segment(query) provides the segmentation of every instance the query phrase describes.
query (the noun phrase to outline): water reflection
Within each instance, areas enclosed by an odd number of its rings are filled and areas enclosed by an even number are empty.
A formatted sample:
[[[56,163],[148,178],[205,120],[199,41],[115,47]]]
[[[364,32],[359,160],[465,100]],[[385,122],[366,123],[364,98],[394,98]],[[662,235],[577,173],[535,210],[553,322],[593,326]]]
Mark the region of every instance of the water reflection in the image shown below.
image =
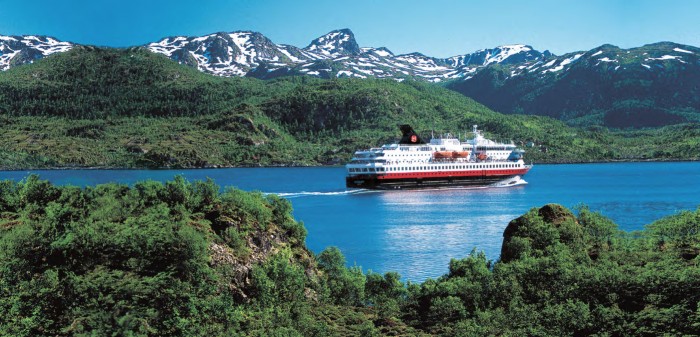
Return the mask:
[[[421,280],[439,275],[436,270],[446,270],[450,259],[464,257],[474,248],[485,251],[487,256],[495,257],[499,256],[500,246],[496,240],[483,240],[487,237],[500,237],[508,222],[519,215],[506,201],[516,195],[524,193],[522,186],[508,189],[471,189],[387,192],[377,196],[382,213],[386,215],[384,225],[377,234],[384,248],[377,260],[384,261],[381,265],[382,270],[397,270],[413,280]]]

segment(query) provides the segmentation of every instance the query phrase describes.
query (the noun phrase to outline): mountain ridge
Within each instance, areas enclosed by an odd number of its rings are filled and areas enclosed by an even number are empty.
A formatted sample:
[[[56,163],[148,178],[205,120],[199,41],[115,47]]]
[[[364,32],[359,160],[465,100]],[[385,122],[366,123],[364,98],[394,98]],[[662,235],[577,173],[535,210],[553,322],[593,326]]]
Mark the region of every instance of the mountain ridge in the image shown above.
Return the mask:
[[[391,79],[398,81],[411,80],[440,83],[497,111],[509,114],[529,114],[550,116],[576,126],[599,125],[616,128],[652,127],[700,121],[700,84],[697,80],[700,76],[700,48],[666,41],[625,49],[607,43],[590,50],[556,55],[546,50],[541,52],[526,44],[510,44],[446,58],[437,58],[416,52],[396,55],[386,47],[360,47],[350,29],[344,28],[329,32],[313,40],[304,48],[276,43],[261,33],[252,31],[219,32],[201,36],[172,36],[141,46],[154,53],[161,54],[177,62],[220,77],[249,77],[264,79],[300,75],[322,78],[368,78]],[[64,52],[79,45],[44,36],[0,36],[0,69],[4,70],[60,52]]]
[[[248,30],[228,32],[217,32],[200,36],[169,36],[143,46],[154,52],[163,54],[180,63],[192,66],[202,71],[219,76],[244,76],[267,78],[288,75],[306,75],[324,78],[339,77],[415,79],[437,82],[458,78],[474,71],[473,67],[502,61],[513,61],[515,55],[503,55],[499,53],[512,50],[512,46],[526,46],[524,53],[516,54],[525,59],[536,58],[542,55],[552,55],[547,51],[541,53],[526,45],[516,44],[478,50],[472,53],[443,58],[432,57],[416,52],[396,55],[386,47],[360,47],[349,28],[335,30],[314,39],[304,48],[274,42],[261,33]],[[0,60],[0,69],[6,70],[13,66],[29,63],[58,51],[66,51],[79,44],[61,41],[55,38],[39,36],[63,44],[64,50],[46,50],[29,45],[12,48],[5,42],[12,37],[0,35],[0,47],[15,52],[19,49],[32,53],[33,58],[17,58],[13,61],[15,54],[1,53],[5,57]],[[275,74],[269,77],[260,70]],[[327,67],[330,62],[334,67]],[[29,35],[24,37],[37,37]]]
[[[449,88],[471,97],[494,110],[506,113],[533,114],[549,116],[565,121],[569,124],[581,126],[599,125],[616,128],[634,128],[653,127],[690,122],[700,122],[700,48],[669,42],[659,42],[633,48],[623,49],[608,43],[585,52],[568,53],[544,62],[533,62],[485,68],[471,78],[460,79],[448,84]]]
[[[511,69],[511,77],[536,70],[552,72],[565,71],[582,56],[594,52],[615,49],[626,51],[642,48],[664,47],[678,53],[686,51],[683,47],[698,48],[668,41],[662,41],[624,50],[611,44],[604,44],[587,51],[575,51],[558,56],[546,50],[541,52],[526,44],[511,44],[477,50],[473,52],[444,58],[433,57],[419,52],[396,54],[386,47],[361,47],[356,41],[354,33],[348,28],[335,30],[314,39],[304,48],[276,43],[261,33],[249,30],[226,32],[222,31],[200,36],[169,36],[142,46],[153,52],[165,55],[179,63],[195,67],[201,71],[222,77],[245,76],[265,79],[288,75],[305,75],[324,78],[336,77],[383,78],[424,80],[431,82],[446,82],[456,80],[468,80],[486,67],[496,65],[517,66]],[[25,64],[57,52],[64,52],[80,44],[62,41],[54,37],[36,35],[10,36],[0,35],[0,69],[5,70],[18,65]]]

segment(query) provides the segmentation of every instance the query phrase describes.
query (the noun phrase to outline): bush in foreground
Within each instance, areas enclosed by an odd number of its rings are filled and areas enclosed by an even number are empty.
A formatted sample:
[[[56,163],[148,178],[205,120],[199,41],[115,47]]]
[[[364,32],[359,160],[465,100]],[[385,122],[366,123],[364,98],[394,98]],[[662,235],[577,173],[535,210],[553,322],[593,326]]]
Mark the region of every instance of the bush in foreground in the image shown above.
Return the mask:
[[[348,268],[340,251],[332,246],[314,257],[304,246],[306,230],[291,217],[291,203],[278,197],[227,189],[223,192],[211,181],[191,183],[180,177],[165,183],[148,181],[130,185],[108,184],[84,188],[56,186],[33,175],[20,182],[0,181],[0,336],[84,336],[107,335],[144,336],[375,336],[379,335],[512,336],[609,336],[700,335],[700,257],[700,210],[682,212],[651,224],[645,231],[630,234],[619,231],[613,222],[583,206],[576,213],[557,205],[545,205],[511,221],[505,231],[501,260],[493,262],[475,250],[465,258],[451,260],[447,275],[418,284],[404,284],[397,273],[363,273],[359,267]]]

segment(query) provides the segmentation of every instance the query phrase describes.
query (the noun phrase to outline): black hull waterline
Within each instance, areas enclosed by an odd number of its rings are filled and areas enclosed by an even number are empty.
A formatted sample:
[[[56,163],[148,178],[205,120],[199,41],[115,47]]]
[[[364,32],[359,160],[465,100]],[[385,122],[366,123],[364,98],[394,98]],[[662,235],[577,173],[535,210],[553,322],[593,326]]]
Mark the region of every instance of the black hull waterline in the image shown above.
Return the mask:
[[[458,177],[424,178],[388,179],[379,179],[375,176],[360,176],[346,177],[346,186],[349,188],[355,188],[385,190],[404,189],[439,188],[448,187],[469,187],[486,186],[517,177],[520,175],[503,175],[501,176],[480,176]]]

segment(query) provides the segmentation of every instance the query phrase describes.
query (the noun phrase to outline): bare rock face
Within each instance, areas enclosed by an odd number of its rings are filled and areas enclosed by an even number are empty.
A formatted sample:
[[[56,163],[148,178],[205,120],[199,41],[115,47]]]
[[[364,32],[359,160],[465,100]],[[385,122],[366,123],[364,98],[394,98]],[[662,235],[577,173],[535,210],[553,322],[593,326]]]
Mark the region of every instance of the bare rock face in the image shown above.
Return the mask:
[[[313,260],[313,255],[304,244],[296,241],[291,237],[289,233],[278,224],[270,224],[266,227],[253,226],[248,233],[241,235],[238,247],[234,248],[229,244],[219,241],[212,242],[209,246],[210,264],[221,275],[219,287],[232,294],[239,303],[244,303],[249,300],[251,293],[251,287],[253,282],[251,273],[255,267],[263,264],[282,250],[291,249],[294,254],[288,262],[303,266],[308,277],[312,279],[319,273],[314,263],[309,262]],[[240,232],[243,222],[240,218],[218,214],[212,225],[212,231],[220,233],[225,232],[226,228],[234,228]],[[308,289],[310,299],[315,295],[312,289]]]
[[[547,254],[547,248],[557,244],[563,244],[575,249],[583,242],[583,231],[574,214],[566,208],[557,204],[548,204],[537,210],[534,209],[510,222],[504,232],[504,239],[501,251],[501,261],[506,262],[514,260],[526,255],[531,256],[541,256]]]
[[[278,251],[278,247],[284,244],[283,239],[274,235],[266,235],[261,239],[256,237],[247,242],[247,253],[243,256],[226,244],[212,243],[209,248],[211,259],[210,263],[214,267],[224,266],[221,271],[225,276],[226,281],[222,285],[227,288],[241,302],[245,302],[249,299],[248,292],[251,283],[250,274],[255,265],[262,264]]]

